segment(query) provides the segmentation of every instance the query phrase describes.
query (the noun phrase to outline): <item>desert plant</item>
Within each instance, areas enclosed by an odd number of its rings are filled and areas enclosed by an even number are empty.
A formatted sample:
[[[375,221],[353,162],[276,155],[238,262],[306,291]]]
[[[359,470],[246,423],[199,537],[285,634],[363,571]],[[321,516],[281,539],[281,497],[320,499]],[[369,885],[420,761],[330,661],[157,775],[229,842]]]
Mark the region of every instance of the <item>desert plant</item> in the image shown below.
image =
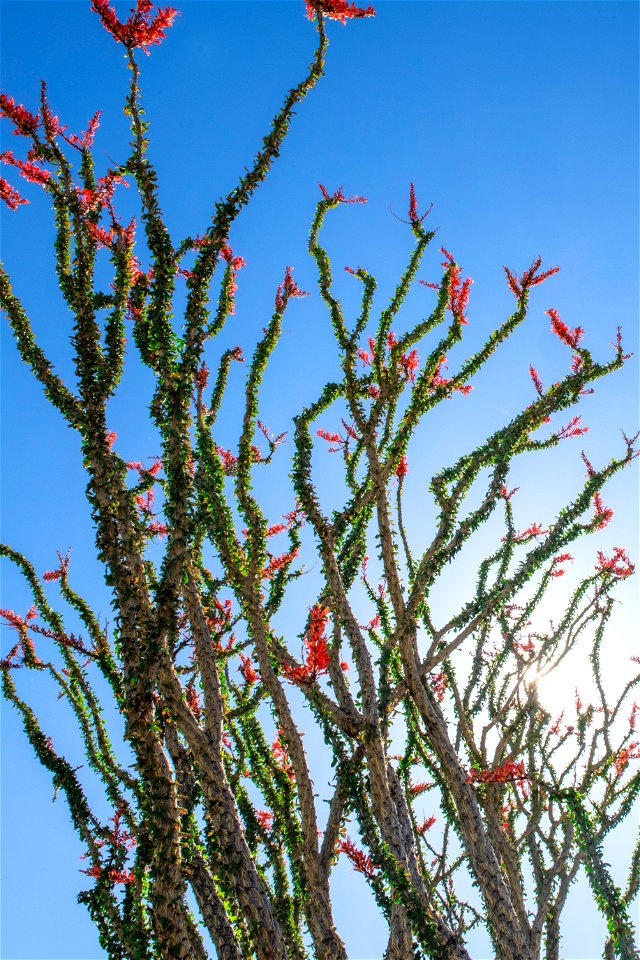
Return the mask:
[[[82,136],[69,135],[52,110],[44,83],[38,114],[1,94],[0,111],[29,145],[26,161],[5,150],[1,159],[50,195],[55,219],[55,263],[59,285],[74,322],[75,384],[64,383],[43,351],[6,272],[0,273],[0,297],[22,358],[66,423],[81,436],[88,501],[115,619],[109,630],[74,588],[67,555],[41,577],[21,551],[2,545],[0,554],[17,566],[33,593],[33,607],[24,615],[1,611],[17,639],[1,663],[4,695],[20,713],[30,745],[62,795],[85,847],[90,888],[81,893],[109,958],[207,957],[204,928],[221,960],[334,960],[348,956],[333,919],[330,871],[341,854],[365,877],[390,929],[385,960],[469,958],[465,935],[478,924],[488,928],[499,960],[559,960],[560,918],[572,881],[583,868],[609,928],[606,956],[636,957],[628,907],[638,891],[640,856],[636,845],[625,890],[615,886],[601,852],[603,838],[632,811],[640,783],[634,768],[637,676],[631,676],[615,703],[607,695],[599,665],[616,585],[634,572],[625,549],[599,553],[595,568],[566,594],[560,618],[544,630],[531,624],[571,559],[572,544],[611,521],[602,487],[636,457],[634,437],[605,465],[594,465],[584,453],[585,481],[550,526],[516,526],[508,472],[517,457],[544,451],[585,432],[578,414],[547,426],[626,361],[619,329],[609,359],[594,359],[580,327],[572,328],[550,307],[550,331],[567,347],[567,373],[547,388],[531,366],[532,402],[515,417],[431,478],[427,488],[437,511],[429,542],[417,544],[402,510],[412,445],[439,404],[472,391],[472,379],[525,319],[534,289],[558,271],[536,259],[523,273],[504,268],[514,310],[452,374],[446,356],[463,338],[471,281],[446,248],[430,315],[400,333],[402,305],[434,236],[411,184],[407,217],[408,262],[384,310],[374,313],[375,278],[363,267],[347,269],[363,291],[358,316],[351,319],[335,293],[329,256],[321,241],[322,224],[337,208],[365,201],[321,186],[308,244],[338,351],[340,372],[294,418],[290,510],[279,518],[268,518],[259,500],[260,476],[278,455],[281,442],[260,419],[260,389],[291,300],[305,296],[287,266],[259,342],[246,362],[241,347],[224,350],[212,372],[204,356],[234,310],[236,278],[244,263],[231,247],[230,229],[278,155],[295,108],[323,75],[327,23],[373,15],[342,0],[308,0],[318,45],[306,76],[286,97],[252,166],[216,208],[205,234],[175,241],[165,224],[142,104],[138,53],[161,41],[177,13],[141,0],[125,22],[102,0],[92,0],[93,9],[126,54],[131,76],[125,109],[131,124],[131,153],[98,177],[92,148],[97,116]],[[126,333],[155,382],[150,416],[162,442],[161,456],[148,465],[121,458],[107,409],[123,375]],[[13,679],[18,668],[47,674],[75,714],[89,767],[98,775],[113,812],[107,823],[97,816],[78,772],[55,745]],[[596,703],[575,702],[575,724],[552,715],[538,696],[538,679],[589,637]],[[455,613],[444,623],[432,614],[431,601],[448,566],[471,540],[485,552],[474,584],[460,584]],[[335,772],[324,829],[299,719],[301,701],[321,732]],[[241,431],[232,450],[217,442],[221,409],[236,362],[246,363]],[[302,647],[278,629],[278,614],[288,600],[296,604],[306,555],[320,562],[320,584],[297,611]],[[124,181],[136,188],[144,229],[120,221],[115,194]],[[323,503],[317,459],[326,454],[322,470],[340,469],[344,501],[331,509]],[[124,720],[124,746],[111,741],[103,709],[104,682]],[[83,625],[82,637],[71,631],[42,583],[56,583],[62,600]],[[1,196],[14,211],[26,200],[2,179]],[[181,324],[174,319],[177,280],[187,282]],[[478,896],[461,895],[460,877],[470,876]],[[110,288],[100,278],[105,253],[113,268]],[[216,269],[223,271],[216,298],[210,291]],[[425,818],[421,811],[426,800],[441,811]]]

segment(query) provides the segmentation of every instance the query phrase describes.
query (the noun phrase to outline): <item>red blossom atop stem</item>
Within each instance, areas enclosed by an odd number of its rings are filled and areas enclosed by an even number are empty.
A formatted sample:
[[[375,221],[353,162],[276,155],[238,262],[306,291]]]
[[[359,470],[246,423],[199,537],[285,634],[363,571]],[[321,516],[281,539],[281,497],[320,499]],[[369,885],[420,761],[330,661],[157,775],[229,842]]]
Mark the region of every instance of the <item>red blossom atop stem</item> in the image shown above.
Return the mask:
[[[14,135],[20,135],[32,137],[35,134],[40,123],[40,114],[31,114],[24,106],[15,103],[14,99],[3,93],[0,93],[0,115],[10,120],[15,125]]]
[[[375,15],[375,10],[373,6],[369,6],[365,8],[358,7],[353,3],[349,3],[348,0],[306,0],[306,10],[308,19],[313,20],[320,12],[329,19],[335,20],[343,24],[349,19],[371,17]]]
[[[257,810],[255,814],[258,824],[265,830],[270,830],[274,816],[271,812],[264,810]]]
[[[327,673],[331,660],[325,633],[326,624],[331,610],[316,603],[310,610],[310,623],[307,635],[304,641],[305,652],[303,665],[296,667],[291,667],[287,664],[284,665],[283,670],[285,677],[292,682],[306,684],[315,682],[318,677]]]
[[[286,776],[293,781],[294,777],[294,771],[288,754],[282,742],[282,732],[279,728],[278,734],[272,743],[272,750],[274,758],[281,767]]]
[[[631,562],[626,551],[621,547],[614,547],[614,553],[612,557],[608,557],[601,551],[597,552],[598,561],[596,570],[610,573],[620,578],[625,578],[631,575],[634,571],[635,567]]]
[[[10,185],[7,181],[0,177],[0,199],[4,201],[11,210],[16,210],[19,205],[30,203],[29,201],[21,196],[17,190]]]
[[[522,786],[528,779],[528,774],[525,772],[524,761],[508,761],[503,764],[491,769],[482,769],[472,768],[469,772],[466,779],[467,783],[472,784],[479,783],[483,784],[490,783],[505,783],[512,782]]]
[[[165,32],[173,23],[178,13],[176,9],[168,7],[163,9],[159,8],[157,14],[151,20],[151,13],[153,6],[152,0],[137,0],[136,7],[131,9],[131,16],[123,23],[118,19],[114,10],[109,5],[108,0],[91,0],[91,9],[97,13],[105,27],[117,42],[121,43],[129,50],[136,48],[141,48],[148,54],[146,47],[155,44],[159,44],[166,36]]]
[[[3,152],[0,156],[1,161],[15,166],[26,180],[45,187],[49,180],[51,175],[48,171],[41,168],[32,162],[22,161],[14,157],[11,150]]]
[[[530,376],[533,382],[537,392],[540,397],[543,393],[543,387],[537,371],[531,364],[529,370]]]
[[[509,287],[514,294],[518,299],[522,297],[525,292],[531,288],[540,284],[546,279],[561,270],[559,266],[552,268],[541,273],[537,273],[541,265],[542,261],[542,257],[537,257],[529,268],[525,270],[520,278],[515,275],[505,266],[502,266],[506,274]]]
[[[600,493],[598,491],[594,496],[593,501],[595,509],[595,519],[597,522],[597,528],[602,529],[607,526],[613,516],[614,511],[609,507],[604,506]]]
[[[397,465],[394,472],[395,476],[400,480],[404,479],[407,474],[409,469],[407,456],[403,455]]]
[[[349,839],[342,839],[337,843],[336,852],[345,853],[351,862],[355,870],[371,878],[375,876],[376,868],[370,855],[366,854],[361,850]]]
[[[417,827],[417,831],[421,836],[427,831],[437,822],[437,818],[433,815],[425,819],[423,823]]]
[[[367,199],[356,195],[350,198],[346,198],[344,195],[342,186],[338,188],[333,195],[329,194],[323,184],[319,183],[318,185],[322,193],[324,199],[333,203],[337,202],[350,204],[353,203],[367,203]]]
[[[254,683],[259,679],[259,675],[255,669],[253,662],[249,656],[240,654],[241,666],[239,669],[246,683],[250,685]]]
[[[462,269],[455,261],[452,254],[443,247],[439,250],[446,257],[446,261],[441,265],[449,271],[448,288],[449,295],[448,308],[459,323],[467,325],[468,321],[465,314],[469,299],[470,291],[473,280],[468,277],[461,283]]]
[[[420,217],[418,214],[418,210],[414,184],[411,181],[410,186],[409,209],[408,211],[409,221],[412,226],[423,222],[430,212],[433,207],[433,201],[430,205],[426,212]]]
[[[300,298],[308,295],[308,292],[301,290],[297,285],[292,276],[292,267],[287,265],[283,283],[278,286],[275,301],[276,312],[281,313],[290,297],[296,297]]]
[[[577,349],[585,330],[580,326],[573,329],[569,328],[560,318],[557,309],[551,308],[545,312],[551,319],[551,329],[565,344],[573,349]]]

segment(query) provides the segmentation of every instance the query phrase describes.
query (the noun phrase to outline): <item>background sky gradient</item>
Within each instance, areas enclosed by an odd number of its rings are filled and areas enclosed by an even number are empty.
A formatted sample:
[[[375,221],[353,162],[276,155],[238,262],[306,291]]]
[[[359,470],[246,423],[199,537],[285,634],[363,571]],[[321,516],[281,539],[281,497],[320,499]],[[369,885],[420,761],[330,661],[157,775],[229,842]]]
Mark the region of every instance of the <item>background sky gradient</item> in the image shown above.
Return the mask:
[[[344,303],[355,307],[357,285],[341,268],[363,265],[379,279],[379,305],[389,296],[414,244],[405,218],[410,180],[414,182],[422,211],[434,201],[430,222],[474,282],[465,339],[450,357],[452,371],[513,309],[501,264],[520,272],[540,253],[545,266],[561,265],[561,272],[532,293],[528,321],[475,379],[473,394],[441,404],[423,444],[410,450],[407,484],[414,536],[425,539],[432,514],[424,489],[435,469],[509,419],[535,397],[527,369],[532,362],[546,384],[565,373],[568,351],[550,332],[544,310],[554,305],[570,327],[584,326],[586,344],[598,359],[609,358],[617,324],[622,324],[625,346],[636,354],[623,371],[602,382],[580,408],[591,433],[515,467],[510,486],[521,485],[516,515],[520,525],[549,521],[583,480],[580,448],[597,464],[623,452],[619,428],[633,434],[638,426],[638,4],[633,2],[412,2],[383,0],[374,19],[331,25],[326,77],[299,108],[278,162],[232,231],[232,247],[248,261],[238,278],[237,309],[221,345],[243,344],[247,356],[269,314],[287,263],[309,298],[291,304],[264,384],[262,418],[276,434],[289,429],[291,417],[336,367],[336,353],[306,244],[320,183],[368,198],[368,204],[340,208],[329,215],[323,235]],[[303,77],[314,48],[314,26],[305,18],[303,1],[181,2],[181,15],[161,47],[142,57],[142,88],[164,213],[175,238],[205,231],[215,201],[230,190],[253,157],[286,91]],[[93,960],[104,955],[84,907],[75,904],[76,893],[91,882],[79,872],[83,850],[62,799],[52,804],[51,779],[32,756],[14,712],[2,704],[2,959],[7,960]],[[27,554],[40,573],[56,566],[56,551],[72,547],[71,582],[109,620],[109,599],[95,555],[76,435],[65,428],[19,360],[4,322],[2,326],[2,540]],[[95,154],[103,168],[125,155],[129,133],[122,111],[128,76],[122,54],[84,2],[2,2],[2,89],[35,112],[41,77],[47,80],[52,109],[72,132],[81,132],[97,108],[103,110]],[[66,338],[70,325],[54,278],[50,205],[43,192],[4,172],[32,203],[4,216],[2,256],[43,346],[64,376],[72,374]],[[361,878],[341,861],[334,874],[336,920],[353,960],[379,960],[386,942],[385,928]],[[574,577],[594,563],[596,550],[623,544],[638,561],[637,471],[628,470],[605,487],[604,501],[616,511],[611,526],[577,547]],[[109,410],[124,458],[140,460],[160,452],[144,413],[151,381],[134,362]],[[600,957],[605,928],[581,880],[569,908],[562,956],[576,960]],[[613,682],[626,674],[638,618],[637,577],[620,585],[607,662]],[[65,708],[34,676],[17,676],[46,721],[47,732],[82,763]],[[285,486],[290,446],[262,492],[275,517],[292,506]],[[606,852],[618,882],[624,881],[633,825],[610,838]],[[2,605],[24,613],[31,600],[9,565],[3,568]],[[403,327],[432,307],[434,292],[418,286],[407,301]],[[438,281],[441,257],[432,246],[418,276]],[[225,418],[229,443],[238,430],[232,403],[242,385],[238,371]],[[323,488],[330,499],[339,465],[326,456]],[[489,957],[488,939],[480,933],[469,938],[473,957]],[[24,146],[3,128],[3,150]],[[132,197],[117,191],[125,220]],[[3,629],[2,655],[14,641]]]

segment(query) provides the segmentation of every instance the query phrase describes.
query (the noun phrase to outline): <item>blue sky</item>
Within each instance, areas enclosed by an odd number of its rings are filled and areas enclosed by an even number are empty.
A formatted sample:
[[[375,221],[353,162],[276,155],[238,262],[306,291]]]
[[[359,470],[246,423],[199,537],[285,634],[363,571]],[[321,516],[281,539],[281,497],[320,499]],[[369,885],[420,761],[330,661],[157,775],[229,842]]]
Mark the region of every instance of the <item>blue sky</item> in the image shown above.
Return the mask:
[[[544,310],[554,305],[570,326],[584,325],[586,342],[598,358],[606,357],[619,322],[628,348],[638,354],[638,4],[629,2],[412,2],[385,0],[373,19],[329,26],[328,74],[302,105],[272,173],[232,231],[232,246],[248,263],[239,276],[236,317],[225,335],[228,344],[243,343],[246,355],[267,318],[286,264],[311,297],[292,304],[264,386],[263,419],[277,433],[290,428],[290,418],[335,368],[335,351],[305,243],[321,183],[369,198],[368,204],[336,209],[323,234],[345,303],[353,303],[353,282],[340,267],[363,265],[377,276],[384,303],[413,246],[409,229],[394,216],[405,217],[411,180],[423,209],[433,200],[431,218],[439,238],[474,279],[466,340],[450,362],[470,351],[512,311],[501,264],[521,272],[537,254],[563,270],[532,294],[528,323],[476,381],[473,395],[450,401],[422,448],[410,451],[409,487],[418,533],[423,527],[423,485],[436,466],[504,422],[532,399],[529,362],[548,383],[567,369],[566,349],[552,336]],[[204,232],[216,199],[230,190],[256,150],[287,90],[303,76],[314,49],[314,27],[305,19],[303,2],[192,2],[180,3],[181,14],[164,44],[142,59],[142,87],[166,219],[175,236]],[[74,903],[83,882],[79,845],[61,799],[51,804],[52,786],[26,747],[14,713],[2,705],[2,957],[6,960],[93,960],[103,955],[84,908]],[[72,547],[72,580],[106,618],[109,600],[96,562],[76,438],[47,407],[2,325],[2,539],[27,554],[40,572],[55,566],[55,551]],[[124,156],[129,133],[121,109],[128,79],[123,56],[84,2],[2,2],[2,90],[35,111],[41,77],[47,80],[53,111],[77,133],[98,108],[103,110],[95,151],[100,165]],[[522,524],[551,518],[582,479],[581,445],[596,463],[621,452],[619,428],[635,433],[638,417],[637,358],[585,400],[583,412],[591,433],[520,469]],[[1,253],[43,345],[64,375],[69,373],[68,324],[52,269],[50,214],[46,196],[26,183],[22,192],[33,202],[4,217]],[[358,879],[342,864],[336,872],[336,919],[354,960],[372,960],[382,955],[384,930]],[[110,410],[125,458],[142,459],[160,451],[144,413],[150,382],[134,364]],[[617,512],[611,527],[579,549],[586,570],[598,549],[622,542],[638,560],[637,471],[612,481],[604,498]],[[565,957],[584,960],[600,955],[601,927],[590,900],[578,891],[565,940]],[[28,677],[29,693],[57,740],[76,750],[64,708]],[[622,585],[615,648],[628,652],[637,615],[636,581]],[[30,601],[11,570],[3,569],[2,606],[25,610]],[[420,286],[407,301],[408,322],[431,306],[431,292]],[[276,479],[264,491],[275,514],[292,508]],[[437,281],[441,257],[432,248],[423,261],[420,277]],[[607,850],[614,869],[623,871],[628,832]],[[471,946],[474,957],[489,956],[481,937]],[[237,422],[230,404],[225,421],[231,439]],[[4,134],[3,149],[19,150],[19,139]],[[325,458],[328,494],[335,464]],[[124,213],[131,201],[121,190]]]

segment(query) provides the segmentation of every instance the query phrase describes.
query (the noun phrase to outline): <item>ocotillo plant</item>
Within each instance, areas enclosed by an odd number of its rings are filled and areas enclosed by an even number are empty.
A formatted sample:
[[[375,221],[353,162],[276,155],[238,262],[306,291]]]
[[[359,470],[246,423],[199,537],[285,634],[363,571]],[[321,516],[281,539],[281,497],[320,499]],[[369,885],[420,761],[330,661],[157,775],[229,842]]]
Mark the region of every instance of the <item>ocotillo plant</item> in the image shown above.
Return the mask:
[[[567,372],[549,387],[531,366],[532,400],[520,414],[428,480],[437,515],[427,541],[417,544],[403,512],[405,481],[422,426],[441,402],[472,391],[474,377],[525,319],[535,288],[558,272],[537,259],[521,273],[505,267],[514,310],[456,370],[447,373],[447,354],[463,339],[471,282],[445,247],[433,311],[403,333],[401,309],[433,236],[411,185],[407,218],[408,262],[384,310],[374,313],[375,278],[364,268],[347,269],[363,290],[359,314],[351,318],[338,298],[320,231],[336,208],[365,201],[321,186],[308,244],[339,355],[339,372],[295,417],[289,513],[274,519],[260,505],[260,477],[282,450],[260,418],[260,388],[291,300],[304,296],[287,267],[257,346],[247,361],[240,433],[232,450],[219,444],[221,407],[242,349],[227,349],[211,371],[204,355],[233,312],[237,276],[245,261],[231,248],[231,229],[279,154],[295,108],[323,75],[327,23],[374,15],[343,0],[308,0],[307,13],[317,32],[317,48],[306,77],[288,93],[251,167],[215,209],[205,234],[176,240],[165,223],[142,104],[139,54],[163,39],[177,12],[141,0],[125,22],[102,0],[91,7],[126,54],[131,79],[125,109],[131,124],[130,153],[99,177],[92,149],[97,115],[81,137],[65,132],[43,86],[38,113],[0,94],[0,112],[29,147],[24,160],[5,150],[1,160],[49,194],[55,217],[55,272],[73,323],[74,383],[64,383],[45,354],[4,268],[0,274],[0,297],[19,352],[51,403],[81,439],[89,507],[115,617],[109,629],[74,587],[68,555],[41,577],[17,545],[0,547],[1,555],[20,570],[34,598],[27,613],[1,611],[13,641],[1,662],[4,696],[18,711],[37,759],[50,773],[86,849],[84,902],[109,958],[204,958],[211,940],[219,960],[346,960],[347,952],[333,918],[331,870],[342,855],[366,880],[389,929],[384,960],[469,960],[467,934],[477,925],[488,929],[498,960],[559,960],[562,912],[573,880],[584,870],[609,929],[605,957],[636,957],[629,907],[640,884],[640,847],[634,847],[625,889],[616,887],[601,852],[605,836],[631,812],[640,787],[633,675],[616,701],[607,696],[600,665],[616,585],[635,569],[624,548],[598,553],[595,568],[565,595],[564,610],[548,629],[531,628],[552,584],[564,573],[576,541],[611,522],[602,487],[636,457],[633,438],[604,466],[584,456],[585,480],[551,525],[516,526],[509,480],[511,464],[585,433],[578,414],[549,424],[626,361],[619,329],[610,358],[593,358],[584,332],[548,309],[551,332],[567,349]],[[148,466],[121,458],[107,409],[124,373],[126,335],[155,382],[149,414],[162,442],[161,456]],[[18,682],[17,669],[46,674],[74,712],[89,768],[103,785],[112,816],[101,821],[79,771],[57,748]],[[538,678],[589,638],[596,702],[576,700],[574,725],[550,714],[538,694]],[[486,547],[474,584],[461,584],[454,615],[440,623],[431,603],[448,564],[478,537]],[[325,817],[311,774],[294,699],[299,697],[319,730],[334,768]],[[304,560],[318,565],[320,582],[296,613],[300,639],[282,634],[277,616],[305,573]],[[318,456],[341,474],[344,501],[329,509],[318,484]],[[143,229],[118,217],[117,192],[123,182],[137,190]],[[108,735],[102,690],[107,689],[124,720],[124,745]],[[2,178],[0,194],[13,211],[28,201]],[[175,320],[176,277],[187,282],[183,316]],[[54,590],[83,627],[82,636],[69,629]],[[108,256],[113,274],[109,288],[100,280]],[[211,288],[218,267],[223,272],[216,295]]]

